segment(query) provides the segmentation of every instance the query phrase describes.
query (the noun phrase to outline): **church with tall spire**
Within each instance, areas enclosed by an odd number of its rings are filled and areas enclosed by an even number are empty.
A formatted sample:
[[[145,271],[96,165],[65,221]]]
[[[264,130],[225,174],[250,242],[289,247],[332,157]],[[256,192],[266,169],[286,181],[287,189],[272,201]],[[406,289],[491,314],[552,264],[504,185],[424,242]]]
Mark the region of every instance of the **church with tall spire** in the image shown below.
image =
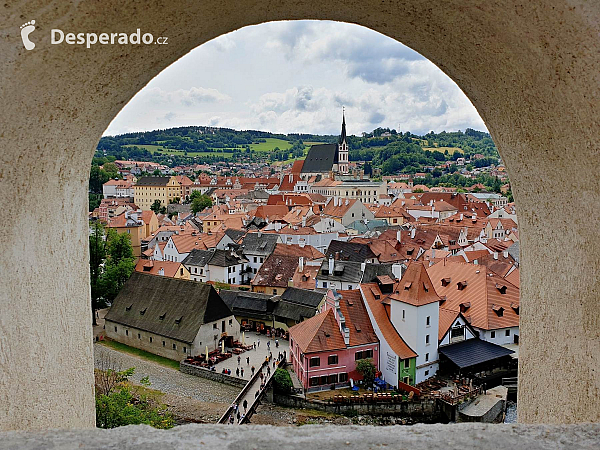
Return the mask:
[[[342,126],[341,133],[338,143],[334,144],[320,144],[311,146],[302,166],[301,175],[305,177],[316,176],[328,177],[332,174],[347,175],[349,172],[349,157],[346,130],[345,113],[343,110]]]

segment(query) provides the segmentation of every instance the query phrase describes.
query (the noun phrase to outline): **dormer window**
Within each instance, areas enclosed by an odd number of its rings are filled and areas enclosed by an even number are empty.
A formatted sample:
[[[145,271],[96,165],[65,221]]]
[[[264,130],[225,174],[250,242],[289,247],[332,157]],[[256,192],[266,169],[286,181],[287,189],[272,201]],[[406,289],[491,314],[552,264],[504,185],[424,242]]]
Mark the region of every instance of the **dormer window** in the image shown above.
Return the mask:
[[[445,287],[449,285],[451,281],[451,278],[443,278],[441,281],[442,286]]]
[[[175,320],[175,324],[180,324],[182,320],[183,316],[181,316],[181,317]]]
[[[412,284],[412,282],[406,282],[404,285],[404,290],[409,290]]]
[[[407,249],[407,255],[412,255],[414,251],[414,248],[409,248],[411,249]]]
[[[471,304],[470,302],[464,302],[460,304],[460,312],[463,313],[464,313],[470,308]]]
[[[468,284],[466,280],[465,281],[461,281],[457,283],[457,289],[460,290],[464,290],[464,289],[467,285]]]
[[[140,310],[140,315],[144,315],[147,310],[147,308],[142,309],[144,310]]]
[[[499,317],[503,317],[504,309],[503,307],[495,305],[492,305],[492,309],[498,316]]]
[[[496,286],[495,286],[501,294],[506,294],[506,292],[507,286],[505,285],[496,284]]]
[[[519,304],[511,303],[511,307],[518,316],[519,314]]]
[[[429,290],[426,284],[424,282],[423,284],[423,288],[425,292],[428,292]]]
[[[126,306],[126,311],[130,311],[131,310],[133,305],[132,304],[130,305],[127,307]]]
[[[166,313],[163,314],[159,316],[159,320],[164,320],[166,316]]]

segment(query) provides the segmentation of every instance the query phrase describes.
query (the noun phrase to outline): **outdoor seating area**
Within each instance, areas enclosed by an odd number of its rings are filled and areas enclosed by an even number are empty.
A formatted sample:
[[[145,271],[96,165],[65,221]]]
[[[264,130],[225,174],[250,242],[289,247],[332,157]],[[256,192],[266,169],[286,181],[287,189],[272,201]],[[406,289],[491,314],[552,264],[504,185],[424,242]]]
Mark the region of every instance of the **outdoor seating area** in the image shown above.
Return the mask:
[[[347,404],[357,404],[398,403],[412,400],[412,395],[406,395],[395,392],[385,392],[381,393],[367,393],[360,395],[335,395],[328,401],[335,404],[349,405]]]

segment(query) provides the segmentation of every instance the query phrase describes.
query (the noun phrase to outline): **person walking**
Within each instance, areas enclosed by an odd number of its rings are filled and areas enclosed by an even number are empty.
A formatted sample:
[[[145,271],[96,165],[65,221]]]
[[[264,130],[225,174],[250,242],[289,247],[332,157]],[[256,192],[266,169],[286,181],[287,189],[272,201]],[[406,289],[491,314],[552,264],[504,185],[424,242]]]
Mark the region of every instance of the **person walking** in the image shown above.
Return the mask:
[[[270,349],[270,341],[267,341],[267,345],[269,351]]]
[[[274,370],[276,366],[276,362],[274,361],[273,361],[273,366]]]
[[[280,347],[279,346],[279,342],[277,338],[275,341],[276,348]]]
[[[244,375],[244,369],[242,366],[241,371],[241,376],[243,379]]]
[[[236,368],[236,376],[239,377],[240,371],[240,369],[238,368]]]
[[[250,360],[249,355],[246,359],[247,361],[247,365],[250,365]]]
[[[248,404],[246,399],[244,399],[243,404],[244,409],[244,413],[248,412],[247,411],[247,406]]]
[[[271,376],[270,375],[270,366],[267,366],[267,377]]]
[[[241,359],[242,358],[238,355],[237,359],[238,363],[238,365],[240,365]]]
[[[251,368],[252,377],[253,377],[255,372],[255,368],[253,365]]]
[[[260,338],[258,338],[257,348],[258,347],[259,349],[260,345]]]
[[[256,342],[253,343],[254,350],[256,350]]]

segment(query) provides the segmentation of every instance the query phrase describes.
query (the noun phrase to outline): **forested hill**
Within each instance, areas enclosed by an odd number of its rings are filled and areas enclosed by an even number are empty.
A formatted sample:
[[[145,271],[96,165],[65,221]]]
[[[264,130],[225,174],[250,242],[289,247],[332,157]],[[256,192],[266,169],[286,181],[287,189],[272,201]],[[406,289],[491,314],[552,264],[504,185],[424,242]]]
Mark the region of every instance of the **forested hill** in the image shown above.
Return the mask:
[[[192,162],[207,162],[224,161],[235,157],[236,161],[264,160],[274,162],[286,162],[303,157],[312,144],[337,142],[339,136],[304,134],[279,134],[255,130],[240,131],[224,128],[194,126],[125,134],[100,138],[97,155],[122,159],[152,160],[172,166]],[[432,166],[464,156],[468,159],[475,154],[483,155],[486,159],[480,163],[498,162],[498,152],[489,134],[471,129],[455,132],[428,133],[422,136],[378,127],[370,133],[365,133],[361,136],[348,136],[351,161],[369,161],[373,167],[382,167],[384,174],[421,171],[423,166]]]

